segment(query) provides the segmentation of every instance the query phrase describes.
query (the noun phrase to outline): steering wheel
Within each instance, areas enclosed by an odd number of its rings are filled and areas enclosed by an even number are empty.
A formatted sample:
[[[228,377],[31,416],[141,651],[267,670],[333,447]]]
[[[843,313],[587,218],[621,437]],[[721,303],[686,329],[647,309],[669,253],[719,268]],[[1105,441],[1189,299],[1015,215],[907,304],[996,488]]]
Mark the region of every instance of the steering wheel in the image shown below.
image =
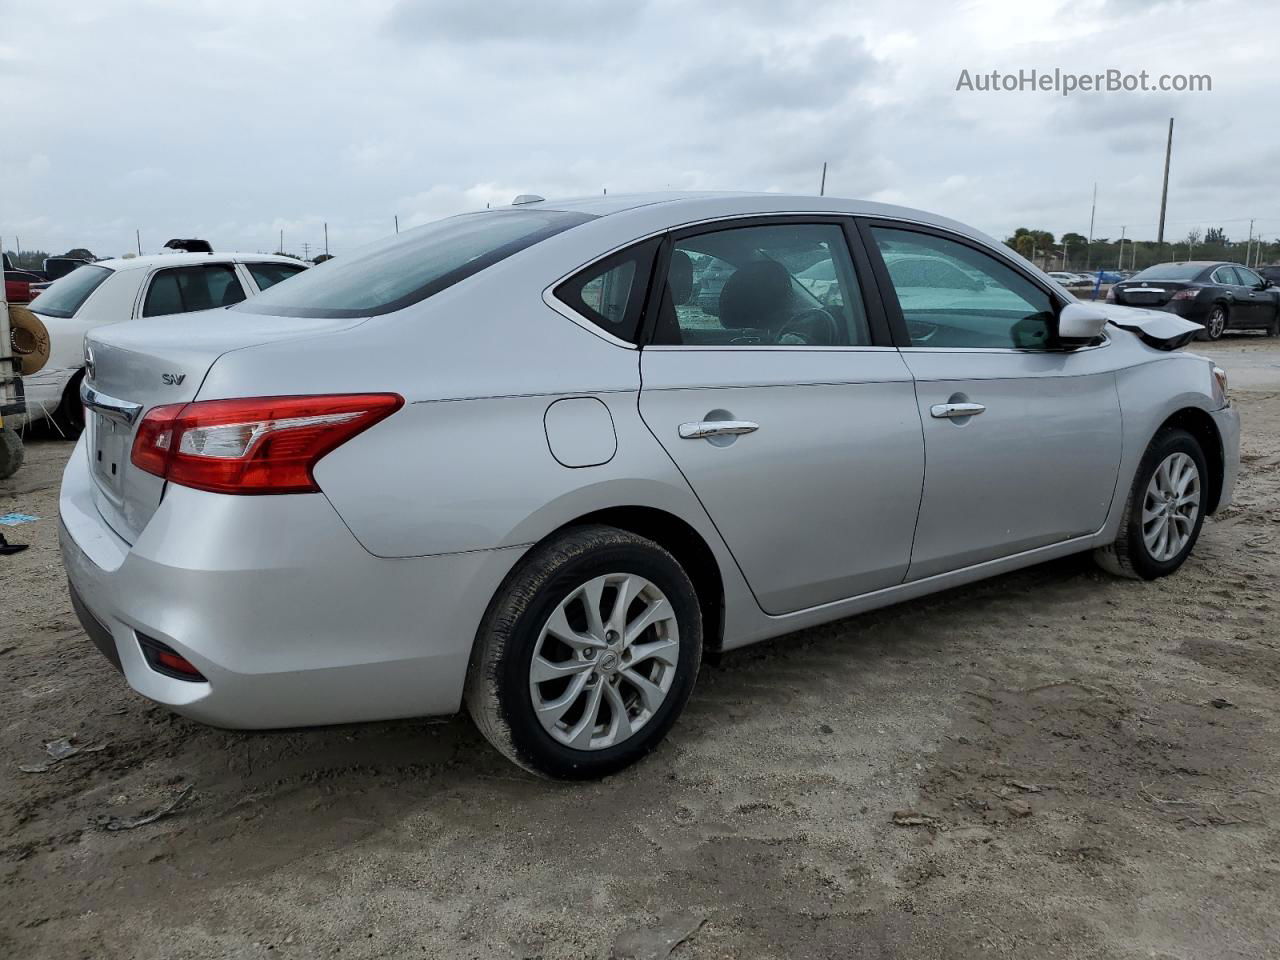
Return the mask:
[[[781,345],[832,346],[838,342],[838,329],[836,321],[827,310],[819,308],[807,308],[793,315],[779,328],[775,336],[775,343]]]

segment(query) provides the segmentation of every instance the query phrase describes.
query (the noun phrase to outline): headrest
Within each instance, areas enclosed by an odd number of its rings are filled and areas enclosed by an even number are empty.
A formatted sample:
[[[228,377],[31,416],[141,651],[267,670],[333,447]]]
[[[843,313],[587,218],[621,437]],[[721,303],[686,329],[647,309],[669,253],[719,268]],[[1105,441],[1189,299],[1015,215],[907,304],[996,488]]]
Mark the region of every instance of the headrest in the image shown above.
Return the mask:
[[[674,250],[671,255],[671,259],[668,274],[668,281],[673,304],[685,304],[690,300],[693,290],[693,267],[691,259],[684,251]]]
[[[785,319],[787,306],[792,297],[790,275],[780,263],[770,260],[751,261],[739,268],[728,280],[721,291],[719,320],[724,328],[769,328],[772,321]]]

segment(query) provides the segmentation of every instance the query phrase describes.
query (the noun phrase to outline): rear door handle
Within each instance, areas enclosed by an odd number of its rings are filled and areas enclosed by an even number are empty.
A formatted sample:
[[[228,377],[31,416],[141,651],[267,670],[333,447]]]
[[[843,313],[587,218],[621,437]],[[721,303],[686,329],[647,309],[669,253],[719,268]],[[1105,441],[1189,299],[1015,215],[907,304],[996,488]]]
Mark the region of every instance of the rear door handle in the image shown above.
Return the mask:
[[[930,411],[933,418],[952,419],[975,416],[984,412],[986,408],[984,404],[968,402],[961,403],[946,403],[933,405]]]
[[[679,426],[678,431],[681,439],[698,439],[727,436],[734,436],[751,433],[759,429],[759,424],[749,421],[728,420],[724,421],[703,421],[684,423]]]

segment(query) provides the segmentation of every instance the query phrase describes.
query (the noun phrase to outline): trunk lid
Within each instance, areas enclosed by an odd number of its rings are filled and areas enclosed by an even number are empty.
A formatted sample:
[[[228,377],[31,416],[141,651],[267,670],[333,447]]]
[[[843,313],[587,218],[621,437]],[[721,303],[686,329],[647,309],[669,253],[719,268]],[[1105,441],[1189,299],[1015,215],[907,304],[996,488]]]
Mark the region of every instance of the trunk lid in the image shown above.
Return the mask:
[[[1152,306],[1161,307],[1168,303],[1175,293],[1188,287],[1188,283],[1177,281],[1156,281],[1129,281],[1114,285],[1116,302],[1125,305],[1143,307]]]
[[[166,481],[133,466],[130,459],[133,440],[142,417],[155,406],[185,403],[195,399],[211,367],[225,353],[264,344],[332,332],[358,325],[363,319],[276,318],[221,309],[179,316],[140,320],[96,328],[85,337],[86,370],[84,394],[89,394],[85,419],[85,449],[94,483],[94,501],[101,515],[116,534],[132,545],[162,501]]]

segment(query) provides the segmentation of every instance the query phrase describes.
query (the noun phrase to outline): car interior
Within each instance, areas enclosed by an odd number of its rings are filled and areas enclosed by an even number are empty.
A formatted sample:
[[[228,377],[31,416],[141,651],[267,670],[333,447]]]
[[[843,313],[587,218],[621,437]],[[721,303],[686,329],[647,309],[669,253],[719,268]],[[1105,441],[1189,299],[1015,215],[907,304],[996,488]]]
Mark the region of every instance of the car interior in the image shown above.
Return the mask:
[[[871,344],[869,327],[849,258],[839,228],[826,225],[799,225],[783,227],[740,228],[695,236],[679,241],[671,253],[667,282],[653,342],[666,345],[746,345],[827,347]],[[835,278],[820,301],[796,275],[823,261],[834,264]]]

